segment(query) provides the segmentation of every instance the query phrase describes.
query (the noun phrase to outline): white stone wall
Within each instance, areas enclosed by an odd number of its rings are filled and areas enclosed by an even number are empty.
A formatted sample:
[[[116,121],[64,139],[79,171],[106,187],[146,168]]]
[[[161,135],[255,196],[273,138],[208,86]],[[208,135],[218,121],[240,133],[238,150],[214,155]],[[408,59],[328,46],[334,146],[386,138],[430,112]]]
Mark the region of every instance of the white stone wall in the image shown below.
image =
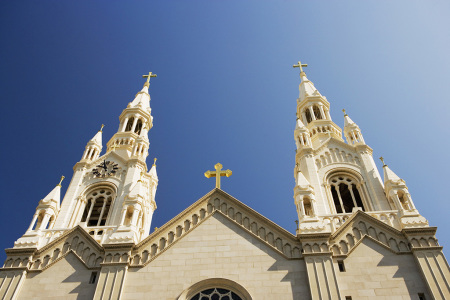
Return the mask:
[[[129,268],[126,276],[122,299],[176,299],[183,291],[199,281],[212,278],[225,278],[236,282],[242,286],[249,292],[253,299],[310,299],[307,275],[303,259],[287,259],[262,242],[255,238],[235,224],[219,214],[215,214],[160,255],[143,268]]]
[[[92,271],[87,269],[73,254],[69,254],[64,258],[44,271],[37,273],[29,273],[20,290],[18,299],[32,299],[36,300],[43,299],[92,299],[95,291],[96,284],[89,284]]]
[[[344,261],[346,271],[340,273],[336,265],[336,270],[338,282],[342,299],[346,296],[352,296],[352,299],[364,300],[365,299],[375,299],[379,300],[388,299],[418,299],[418,293],[424,293],[427,300],[432,298],[428,295],[428,291],[414,257],[412,254],[396,254],[369,239],[365,239]]]

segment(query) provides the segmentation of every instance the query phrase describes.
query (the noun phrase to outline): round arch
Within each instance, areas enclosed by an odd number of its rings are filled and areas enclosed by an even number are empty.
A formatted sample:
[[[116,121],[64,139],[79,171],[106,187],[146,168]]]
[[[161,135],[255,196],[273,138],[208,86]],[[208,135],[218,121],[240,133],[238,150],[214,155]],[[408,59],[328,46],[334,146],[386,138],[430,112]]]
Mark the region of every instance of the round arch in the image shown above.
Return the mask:
[[[220,278],[210,278],[212,279],[207,279],[196,283],[187,289],[179,296],[178,300],[189,300],[196,295],[201,292],[208,289],[216,288],[229,290],[239,296],[243,300],[251,300],[253,299],[244,287],[234,281],[228,279]]]

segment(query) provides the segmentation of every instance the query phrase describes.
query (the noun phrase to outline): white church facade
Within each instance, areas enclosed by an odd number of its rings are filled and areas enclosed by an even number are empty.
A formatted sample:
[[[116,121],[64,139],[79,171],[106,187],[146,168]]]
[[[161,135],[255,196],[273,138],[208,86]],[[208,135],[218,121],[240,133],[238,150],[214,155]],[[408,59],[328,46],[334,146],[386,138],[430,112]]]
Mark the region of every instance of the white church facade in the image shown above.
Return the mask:
[[[345,113],[343,130],[333,122],[330,116],[330,104],[308,79],[299,61],[300,79],[297,118],[294,136],[296,145],[294,201],[298,216],[298,226],[295,234],[287,231],[225,192],[218,186],[150,235],[152,216],[157,207],[156,193],[158,182],[155,162],[149,169],[146,164],[149,147],[148,132],[153,126],[149,92],[150,78],[157,76],[149,72],[143,88],[121,113],[118,130],[106,145],[106,152],[102,154],[102,130],[98,132],[88,143],[80,161],[75,164],[72,178],[62,201],[60,197],[61,183],[39,202],[28,229],[6,252],[7,258],[0,272],[0,299],[171,299],[176,300],[343,299],[450,299],[450,267],[435,236],[436,231],[415,207],[405,182],[383,162],[383,177],[379,174],[372,155],[372,149],[366,144],[359,126]],[[211,176],[230,175],[217,169]]]

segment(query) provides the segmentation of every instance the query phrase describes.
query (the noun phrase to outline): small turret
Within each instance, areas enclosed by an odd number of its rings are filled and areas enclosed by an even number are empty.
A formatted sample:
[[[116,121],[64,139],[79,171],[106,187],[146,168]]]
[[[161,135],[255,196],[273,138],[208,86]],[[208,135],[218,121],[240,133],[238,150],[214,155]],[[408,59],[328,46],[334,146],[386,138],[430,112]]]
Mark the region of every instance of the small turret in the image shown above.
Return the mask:
[[[384,182],[386,195],[391,202],[393,202],[397,209],[402,212],[417,212],[410,195],[407,187],[405,181],[395,174],[385,163],[383,157],[379,157],[383,164]]]
[[[93,138],[87,143],[84,153],[82,157],[82,161],[92,161],[97,159],[100,155],[102,148],[102,130],[104,126],[103,123],[101,127],[101,128]]]
[[[312,147],[312,145],[310,137],[310,133],[308,129],[302,122],[299,118],[298,118],[296,122],[296,126],[294,132],[294,136],[297,148],[298,149],[300,149],[308,147],[308,148]]]
[[[46,197],[39,201],[39,203],[36,209],[36,212],[30,225],[27,231],[32,231],[34,230],[39,231],[45,229],[51,229],[59,213],[60,209],[60,199],[61,183],[65,177],[62,175],[60,182]]]
[[[350,119],[344,108],[343,110],[344,114],[344,134],[348,144],[352,145],[356,145],[365,144],[361,131],[358,125]]]
[[[302,173],[301,171],[297,171],[296,178],[296,185],[294,189],[294,197],[297,208],[297,211],[300,222],[306,218],[313,218],[317,216],[317,210],[315,200],[313,187],[310,183]]]

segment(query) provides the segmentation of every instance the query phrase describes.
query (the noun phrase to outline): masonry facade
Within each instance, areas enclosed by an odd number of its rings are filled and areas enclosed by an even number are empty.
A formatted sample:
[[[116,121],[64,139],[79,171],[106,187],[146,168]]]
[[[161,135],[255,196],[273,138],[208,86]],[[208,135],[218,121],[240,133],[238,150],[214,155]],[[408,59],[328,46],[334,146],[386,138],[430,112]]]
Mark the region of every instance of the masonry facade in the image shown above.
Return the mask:
[[[0,298],[10,299],[222,299],[450,299],[450,269],[435,235],[436,231],[416,209],[405,182],[383,162],[383,179],[379,174],[372,156],[372,150],[365,142],[360,127],[345,113],[343,130],[331,120],[329,103],[308,79],[299,62],[301,80],[297,102],[297,118],[294,136],[296,145],[294,201],[298,216],[298,229],[292,234],[218,188],[211,191],[149,236],[152,216],[156,208],[156,192],[158,181],[155,162],[149,170],[146,164],[149,146],[148,132],[152,127],[149,88],[152,73],[146,75],[147,81],[121,114],[118,132],[108,141],[106,152],[102,155],[102,131],[98,132],[88,143],[80,161],[75,164],[74,173],[62,202],[60,198],[61,183],[39,202],[28,229],[6,252],[8,257],[0,271]]]

